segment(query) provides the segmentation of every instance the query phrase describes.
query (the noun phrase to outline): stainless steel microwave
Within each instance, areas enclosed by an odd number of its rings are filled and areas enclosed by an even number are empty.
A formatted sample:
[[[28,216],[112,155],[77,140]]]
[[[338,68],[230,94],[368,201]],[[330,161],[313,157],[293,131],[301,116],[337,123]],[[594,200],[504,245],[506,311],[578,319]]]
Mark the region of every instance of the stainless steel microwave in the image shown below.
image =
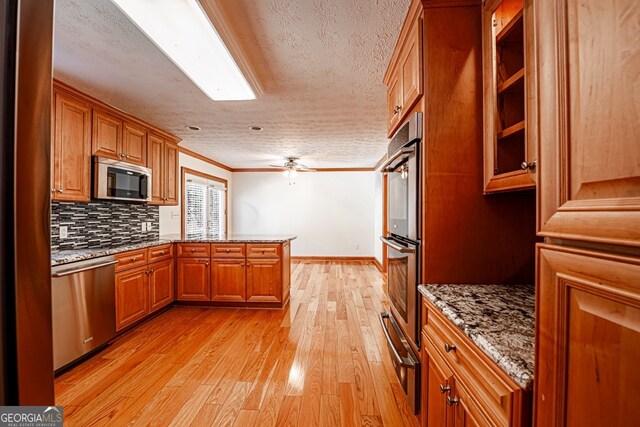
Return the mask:
[[[151,177],[152,171],[148,168],[102,157],[94,157],[94,198],[99,199],[105,199],[129,201],[134,202],[147,202],[151,201],[151,189],[152,181]]]

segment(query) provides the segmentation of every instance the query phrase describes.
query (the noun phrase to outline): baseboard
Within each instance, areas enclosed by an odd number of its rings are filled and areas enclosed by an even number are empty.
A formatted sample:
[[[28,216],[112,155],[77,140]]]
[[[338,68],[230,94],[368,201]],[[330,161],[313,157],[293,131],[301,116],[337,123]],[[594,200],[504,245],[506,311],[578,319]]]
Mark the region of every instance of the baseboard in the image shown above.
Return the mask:
[[[383,267],[381,263],[376,259],[378,258],[374,258],[373,261],[378,270],[382,273],[383,271]]]
[[[330,261],[339,262],[356,262],[361,263],[363,262],[375,264],[375,257],[360,257],[338,256],[292,256],[291,260],[296,262],[305,261],[317,261],[332,262]]]

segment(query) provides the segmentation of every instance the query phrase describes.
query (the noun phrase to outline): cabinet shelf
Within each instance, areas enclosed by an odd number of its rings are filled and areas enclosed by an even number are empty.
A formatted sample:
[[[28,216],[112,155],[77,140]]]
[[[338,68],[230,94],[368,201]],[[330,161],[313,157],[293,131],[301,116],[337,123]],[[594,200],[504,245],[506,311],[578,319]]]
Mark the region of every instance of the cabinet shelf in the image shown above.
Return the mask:
[[[520,29],[521,34],[522,32],[523,14],[523,10],[521,9],[501,30],[496,36],[496,43],[500,43],[506,39],[514,30]]]
[[[523,67],[513,75],[506,80],[498,86],[498,94],[502,94],[514,90],[524,90],[524,79],[525,71],[524,67]]]
[[[523,120],[497,133],[497,139],[499,140],[504,139],[510,136],[519,132],[523,132],[525,128],[525,121]]]

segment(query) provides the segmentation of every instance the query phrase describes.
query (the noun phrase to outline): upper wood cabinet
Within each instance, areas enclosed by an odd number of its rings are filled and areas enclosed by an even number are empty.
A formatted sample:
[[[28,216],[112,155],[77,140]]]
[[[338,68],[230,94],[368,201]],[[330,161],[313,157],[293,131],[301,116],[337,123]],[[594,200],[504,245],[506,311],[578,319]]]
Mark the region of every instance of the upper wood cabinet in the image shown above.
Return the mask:
[[[152,170],[152,200],[149,204],[162,205],[177,205],[178,167],[178,146],[153,133],[149,133],[147,140],[147,167]]]
[[[104,111],[94,108],[93,113],[92,151],[92,155],[105,157],[117,160],[122,160],[121,156],[122,150],[122,137],[123,121],[120,119]]]
[[[422,22],[422,1],[414,0],[411,5],[398,40],[390,63],[384,78],[384,82],[387,86],[387,108],[388,136],[391,137],[399,125],[411,110],[423,93]]]
[[[147,130],[135,124],[125,122],[123,127],[122,150],[121,156],[124,161],[142,166],[146,166],[147,158]]]
[[[537,260],[539,282],[536,292],[536,402],[536,425],[542,427],[601,425],[606,426],[625,426],[636,425],[640,416],[640,407],[637,402],[640,395],[640,370],[637,365],[640,360],[640,258],[606,254],[599,252],[565,248],[539,244]]]
[[[62,201],[73,201],[86,202],[91,200],[91,106],[81,99],[61,91],[55,90],[54,95],[54,117],[52,147],[52,199]]]
[[[533,0],[495,0],[487,2],[483,14],[482,28],[483,34],[484,117],[484,191],[488,193],[536,188],[537,155],[536,150],[536,123],[533,12]]]
[[[638,57],[640,53],[637,24],[640,14],[637,0],[617,0],[603,3],[574,0],[536,0],[537,56],[538,75],[544,83],[539,86],[540,194],[538,208],[539,236],[632,246],[640,247],[640,109],[638,90]]]

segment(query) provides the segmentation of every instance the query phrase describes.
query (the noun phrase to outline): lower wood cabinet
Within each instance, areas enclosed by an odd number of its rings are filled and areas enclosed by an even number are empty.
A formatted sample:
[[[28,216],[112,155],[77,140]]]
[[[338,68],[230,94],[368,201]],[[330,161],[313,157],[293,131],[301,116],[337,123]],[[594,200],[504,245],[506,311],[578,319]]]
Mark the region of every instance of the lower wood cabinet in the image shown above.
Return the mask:
[[[245,265],[246,263],[244,258],[239,259],[212,259],[212,280],[211,278],[212,288],[212,301],[231,302],[246,302],[246,276]]]
[[[116,274],[115,287],[116,315],[116,329],[119,330],[145,317],[149,312],[148,268],[144,266]]]
[[[179,258],[177,266],[177,299],[183,301],[211,301],[210,270],[210,258]]]
[[[174,298],[174,263],[173,259],[157,262],[149,265],[148,275],[149,279],[149,311],[153,312],[173,302]]]
[[[537,343],[536,364],[536,425],[541,427],[568,426],[637,426],[640,419],[640,370],[637,366],[640,362],[640,258],[548,245],[538,245],[537,257],[538,275],[538,288],[536,292],[536,337]]]
[[[282,299],[282,285],[281,281],[282,269],[280,259],[251,259],[247,258],[247,277],[246,298],[248,302],[280,302]]]

